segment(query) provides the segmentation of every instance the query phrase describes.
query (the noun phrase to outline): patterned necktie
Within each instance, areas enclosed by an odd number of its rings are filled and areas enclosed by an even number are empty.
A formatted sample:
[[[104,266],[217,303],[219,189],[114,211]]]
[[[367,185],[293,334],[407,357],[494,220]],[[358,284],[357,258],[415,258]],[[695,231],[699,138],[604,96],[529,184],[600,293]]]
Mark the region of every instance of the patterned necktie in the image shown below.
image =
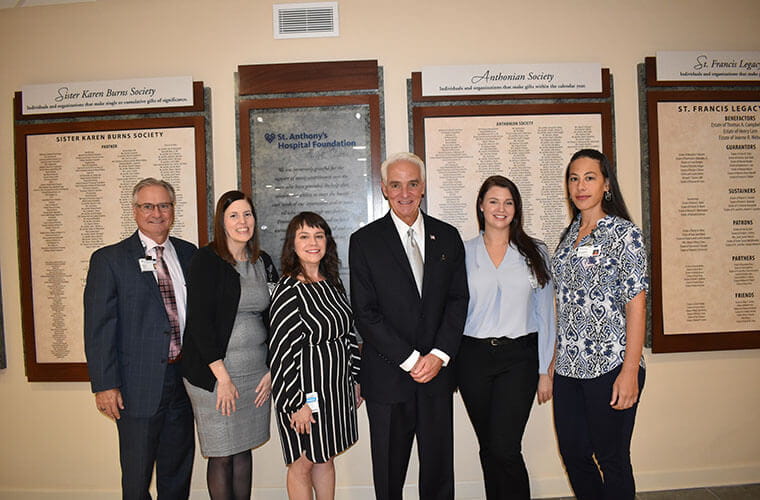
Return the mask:
[[[414,236],[414,229],[410,227],[407,233],[407,254],[414,277],[420,296],[422,295],[422,287],[424,263],[422,257],[419,247],[416,242]]]
[[[176,300],[172,280],[163,257],[164,248],[156,245],[155,249],[157,257],[156,268],[159,288],[170,323],[171,331],[168,358],[170,362],[176,361],[180,354],[181,348],[181,343],[179,321]]]

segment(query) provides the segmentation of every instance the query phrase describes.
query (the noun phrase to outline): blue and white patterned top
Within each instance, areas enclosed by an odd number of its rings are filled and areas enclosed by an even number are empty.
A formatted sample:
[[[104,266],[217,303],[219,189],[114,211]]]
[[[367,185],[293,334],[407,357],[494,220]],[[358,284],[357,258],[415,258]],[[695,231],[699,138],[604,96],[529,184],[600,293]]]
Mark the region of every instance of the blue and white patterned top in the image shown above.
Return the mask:
[[[608,215],[597,222],[597,227],[574,248],[580,226],[580,215],[578,215],[560,244],[552,260],[552,270],[557,293],[558,332],[557,343],[556,373],[572,378],[589,379],[604,375],[623,363],[625,354],[626,338],[625,305],[641,292],[649,289],[649,279],[647,275],[647,259],[641,231],[635,224],[622,218]],[[640,364],[644,367],[643,355]]]

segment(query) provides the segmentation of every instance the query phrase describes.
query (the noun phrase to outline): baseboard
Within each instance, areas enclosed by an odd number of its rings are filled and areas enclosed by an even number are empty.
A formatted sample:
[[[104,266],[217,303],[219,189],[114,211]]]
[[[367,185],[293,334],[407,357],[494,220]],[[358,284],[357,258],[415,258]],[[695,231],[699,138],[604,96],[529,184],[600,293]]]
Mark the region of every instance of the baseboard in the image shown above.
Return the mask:
[[[653,491],[760,483],[760,463],[750,465],[733,467],[661,471],[636,471],[637,491]],[[120,490],[82,490],[14,489],[0,487],[0,500],[121,500]],[[533,499],[566,496],[571,494],[566,477],[554,477],[552,478],[532,478],[531,485]],[[374,489],[370,486],[343,486],[336,489],[336,500],[374,500]],[[483,500],[484,493],[482,481],[461,481],[456,483],[456,500]],[[253,500],[284,500],[288,498],[284,488],[257,488],[254,484]],[[404,488],[404,498],[408,500],[418,500],[417,485],[409,483]],[[191,492],[190,500],[208,500],[208,494],[205,489],[195,489]]]

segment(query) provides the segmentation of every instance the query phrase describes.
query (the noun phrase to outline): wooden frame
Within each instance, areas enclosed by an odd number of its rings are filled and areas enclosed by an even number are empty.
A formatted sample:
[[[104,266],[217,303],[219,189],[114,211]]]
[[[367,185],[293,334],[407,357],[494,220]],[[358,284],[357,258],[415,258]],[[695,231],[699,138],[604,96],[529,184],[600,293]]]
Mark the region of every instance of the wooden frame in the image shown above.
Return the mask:
[[[488,95],[422,96],[422,73],[414,72],[408,82],[410,125],[410,148],[428,164],[428,168],[439,163],[443,170],[444,159],[434,163],[425,149],[429,134],[426,130],[426,120],[430,118],[471,118],[504,117],[507,122],[518,121],[521,116],[556,116],[566,123],[568,115],[593,115],[599,117],[599,148],[607,154],[614,166],[614,114],[611,78],[608,68],[601,70],[602,92],[563,94],[512,94]],[[457,227],[467,237],[471,237],[474,221],[461,214],[460,208],[471,204],[466,198],[474,188],[472,184],[479,175],[475,169],[467,169],[460,180],[461,188],[453,187],[454,192],[460,193],[466,197],[459,200],[454,194],[453,204],[443,203],[446,190],[444,186],[452,182],[451,174],[443,174],[441,169],[441,185],[434,185],[438,171],[429,172],[428,195],[423,202],[425,208],[433,215],[441,216]],[[537,237],[545,237],[550,240],[555,231],[552,224],[541,223],[544,228],[533,228]],[[523,193],[527,205],[541,206],[537,199],[530,198],[528,191]],[[446,126],[466,130],[468,120],[463,120],[461,127],[449,119]],[[544,175],[535,173],[541,165],[536,165],[535,169],[528,169],[528,176]],[[538,211],[534,214],[539,221],[548,214]],[[437,210],[453,210],[449,218]],[[465,150],[467,156],[477,157],[479,153]],[[492,127],[487,120],[481,120],[483,126]],[[564,193],[557,194],[557,199],[564,200]],[[474,140],[464,132],[467,141]],[[561,167],[563,167],[568,158],[563,158]],[[504,164],[504,174],[510,168]],[[446,168],[464,168],[460,165]],[[558,238],[562,228],[556,230]]]
[[[666,81],[657,79],[656,57],[646,57],[644,63],[639,65],[639,73],[642,159],[642,193],[645,216],[650,222],[649,227],[651,246],[651,269],[652,287],[650,295],[652,305],[651,310],[652,350],[656,353],[760,348],[760,332],[755,331],[665,334],[663,321],[662,260],[661,250],[662,246],[660,199],[663,191],[660,182],[660,146],[659,142],[658,103],[680,102],[693,103],[744,101],[760,101],[760,81]]]
[[[383,135],[380,78],[379,68],[375,60],[273,64],[239,66],[238,71],[239,86],[238,121],[240,156],[240,182],[242,191],[252,196],[252,148],[250,133],[249,113],[255,109],[278,109],[366,104],[370,107],[371,150],[373,187],[366,195],[372,198],[376,216],[382,204],[382,195],[379,185]]]
[[[26,374],[29,381],[88,381],[86,362],[39,362],[37,355],[37,341],[35,330],[33,277],[30,220],[30,212],[35,209],[35,200],[30,200],[27,139],[32,136],[88,132],[105,132],[119,130],[193,128],[195,170],[194,175],[198,238],[201,244],[207,243],[208,227],[207,178],[208,170],[207,153],[208,119],[202,82],[194,82],[194,105],[181,108],[171,108],[79,113],[62,113],[24,116],[17,113],[15,128],[15,144],[17,211],[22,317]],[[16,94],[14,106],[19,113],[21,97],[20,92]],[[87,121],[80,121],[82,117],[88,117]]]
[[[662,216],[660,202],[663,191],[661,184],[658,104],[668,102],[700,103],[713,102],[752,101],[760,103],[760,92],[748,90],[706,90],[704,83],[711,83],[712,87],[717,86],[711,82],[698,82],[703,84],[696,89],[680,90],[646,90],[646,97],[648,132],[648,142],[651,232],[652,328],[653,352],[680,352],[760,348],[760,331],[753,330],[725,332],[666,334],[664,330],[664,314],[662,280],[663,275],[662,240]],[[647,79],[649,80],[654,58],[647,58]],[[668,88],[673,87],[672,82],[666,82],[663,87]],[[683,85],[693,82],[677,82]]]

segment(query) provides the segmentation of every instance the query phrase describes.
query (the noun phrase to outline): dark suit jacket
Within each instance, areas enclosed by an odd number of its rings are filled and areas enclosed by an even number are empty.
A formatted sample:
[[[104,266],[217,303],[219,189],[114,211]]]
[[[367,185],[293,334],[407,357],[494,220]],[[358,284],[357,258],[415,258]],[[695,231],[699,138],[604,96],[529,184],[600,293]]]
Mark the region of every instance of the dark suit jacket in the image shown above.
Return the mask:
[[[424,356],[434,347],[448,354],[453,362],[458,350],[465,322],[469,297],[466,278],[463,243],[456,229],[450,225],[424,214],[425,236],[425,257],[422,298],[420,298],[407,257],[397,231],[389,214],[355,232],[351,237],[349,255],[352,305],[357,329],[363,340],[361,382],[362,393],[367,399],[383,403],[401,402],[410,399],[417,389],[429,395],[453,391],[455,383],[451,364],[443,368],[433,380],[426,384],[418,384],[398,366],[416,349]]]
[[[182,351],[182,375],[194,385],[212,392],[217,380],[208,365],[214,361],[225,358],[227,348],[237,314],[241,294],[240,275],[233,266],[219,256],[210,245],[198,250],[191,262],[187,282],[188,291],[187,318]],[[264,262],[268,282],[276,283],[278,279],[277,272],[269,256],[262,251],[261,257]],[[263,324],[268,325],[266,318]]]
[[[84,294],[84,335],[87,364],[93,393],[119,387],[122,394],[126,412],[133,417],[147,417],[155,414],[161,398],[169,348],[170,325],[154,273],[140,271],[139,260],[146,254],[136,231],[132,236],[120,242],[97,250],[91,257]],[[184,274],[196,249],[192,243],[175,238],[171,238]]]

